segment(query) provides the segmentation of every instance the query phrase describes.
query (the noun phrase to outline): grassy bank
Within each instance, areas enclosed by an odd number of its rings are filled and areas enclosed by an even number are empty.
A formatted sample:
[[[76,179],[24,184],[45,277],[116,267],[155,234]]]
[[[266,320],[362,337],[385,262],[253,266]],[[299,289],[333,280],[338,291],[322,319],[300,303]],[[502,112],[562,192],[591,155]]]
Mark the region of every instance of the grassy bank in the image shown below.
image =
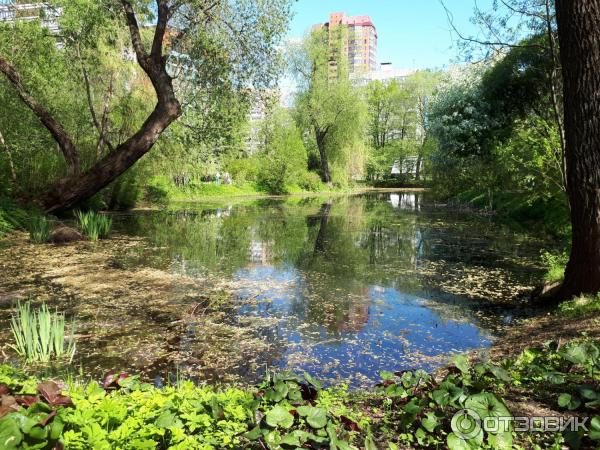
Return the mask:
[[[453,365],[434,378],[423,371],[382,374],[382,382],[372,392],[350,392],[344,387],[323,389],[319,382],[310,377],[282,373],[271,376],[256,387],[195,385],[187,381],[176,381],[170,386],[158,388],[123,374],[110,374],[101,382],[72,379],[61,387],[50,381],[45,383],[9,366],[0,366],[0,392],[3,406],[0,410],[0,447],[7,450],[22,448],[52,449],[61,443],[68,449],[222,449],[226,448],[273,449],[311,448],[348,449],[448,448],[452,450],[530,448],[592,448],[600,439],[599,343],[584,338],[565,343],[549,342],[538,348],[528,348],[516,357],[494,362],[468,360],[466,356],[457,357]],[[510,427],[493,432],[481,430],[474,422],[460,425],[453,416],[465,408],[482,419],[526,415],[573,417],[588,417],[588,431],[566,432],[516,432]]]
[[[565,199],[534,197],[522,192],[483,192],[477,189],[470,189],[450,199],[450,203],[467,205],[480,210],[493,211],[501,219],[525,226],[532,224],[562,240],[566,241],[570,235],[569,210]]]

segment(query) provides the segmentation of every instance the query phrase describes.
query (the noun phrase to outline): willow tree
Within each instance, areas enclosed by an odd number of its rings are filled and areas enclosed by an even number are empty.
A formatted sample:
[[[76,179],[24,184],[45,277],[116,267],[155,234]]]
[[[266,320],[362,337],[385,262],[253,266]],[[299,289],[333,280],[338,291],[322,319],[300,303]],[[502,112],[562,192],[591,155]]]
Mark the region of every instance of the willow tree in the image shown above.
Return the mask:
[[[566,147],[565,155],[567,172],[567,190],[571,206],[572,246],[563,284],[558,293],[558,298],[567,298],[584,293],[595,293],[600,291],[600,25],[600,0],[557,0],[556,5],[564,90],[564,104]]]
[[[106,27],[127,32],[130,43],[125,47],[117,49],[123,58],[142,71],[154,95],[154,107],[132,133],[115,142],[109,140],[105,121],[109,120],[94,104],[93,97],[104,99],[111,92],[100,92],[84,73],[79,89],[70,94],[89,99],[91,121],[95,124],[101,145],[109,149],[96,159],[84,158],[75,131],[67,128],[53,112],[53,105],[44,103],[42,90],[52,88],[27,80],[21,73],[19,62],[0,52],[0,70],[22,101],[57,143],[67,168],[63,177],[51,181],[47,189],[30,200],[40,204],[47,212],[65,210],[91,197],[115,180],[151,150],[168,127],[182,115],[183,109],[180,99],[183,87],[191,87],[195,97],[207,91],[223,88],[247,91],[271,87],[278,74],[276,61],[277,47],[286,29],[289,16],[290,0],[137,0],[103,0],[91,2],[87,0],[53,0],[47,6],[61,12],[58,51],[78,55],[99,52],[94,33]],[[4,26],[0,32],[8,39],[11,27]],[[130,88],[128,80],[123,80],[125,96]],[[108,39],[109,45],[118,45],[118,41]],[[18,55],[18,49],[10,48],[10,53]]]
[[[328,183],[332,181],[331,165],[345,163],[350,151],[363,141],[366,121],[366,107],[365,102],[350,82],[347,59],[341,50],[344,27],[335,27],[330,34],[325,30],[314,31],[304,41],[301,48],[295,52],[292,66],[299,83],[299,92],[296,99],[296,109],[298,120],[306,129],[310,129],[314,138],[319,155],[322,182]]]

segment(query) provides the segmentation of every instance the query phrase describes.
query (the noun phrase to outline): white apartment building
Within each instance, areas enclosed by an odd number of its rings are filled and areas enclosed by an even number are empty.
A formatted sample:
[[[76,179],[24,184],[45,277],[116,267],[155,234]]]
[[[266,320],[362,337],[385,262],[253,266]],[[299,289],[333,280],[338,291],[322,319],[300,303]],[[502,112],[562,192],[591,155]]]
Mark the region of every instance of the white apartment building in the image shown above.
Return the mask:
[[[48,3],[40,2],[35,2],[20,0],[0,0],[0,22],[14,23],[18,21],[27,21],[40,20],[43,26],[54,32],[58,32],[59,29],[58,22],[61,12],[59,9],[51,7]]]

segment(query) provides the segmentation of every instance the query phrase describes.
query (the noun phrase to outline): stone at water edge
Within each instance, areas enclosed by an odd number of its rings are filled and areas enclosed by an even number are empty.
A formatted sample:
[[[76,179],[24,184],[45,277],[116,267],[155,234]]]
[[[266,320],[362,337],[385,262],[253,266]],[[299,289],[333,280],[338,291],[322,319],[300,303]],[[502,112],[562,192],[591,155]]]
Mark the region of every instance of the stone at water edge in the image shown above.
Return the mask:
[[[65,226],[61,226],[52,231],[49,241],[55,244],[61,244],[80,241],[84,239],[84,236],[77,230],[73,228]]]

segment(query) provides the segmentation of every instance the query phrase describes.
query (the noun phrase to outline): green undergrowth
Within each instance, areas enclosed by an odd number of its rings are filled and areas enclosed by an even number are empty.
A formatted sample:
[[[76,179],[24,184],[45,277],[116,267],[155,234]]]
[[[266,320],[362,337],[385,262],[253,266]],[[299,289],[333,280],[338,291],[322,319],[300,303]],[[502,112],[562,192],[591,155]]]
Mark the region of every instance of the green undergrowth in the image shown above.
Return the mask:
[[[550,284],[560,282],[564,279],[565,269],[568,262],[569,255],[566,252],[560,253],[543,252],[542,255],[542,261],[545,266],[547,271],[544,277],[544,281]]]
[[[325,389],[312,377],[281,373],[270,376],[256,387],[197,385],[185,380],[159,389],[136,378],[110,373],[102,383],[71,380],[62,389],[49,380],[43,383],[9,366],[0,366],[0,393],[3,405],[0,409],[0,448],[8,450],[21,448],[114,449],[326,449],[332,450],[421,448],[454,450],[530,448],[534,449],[595,448],[600,441],[600,351],[598,343],[584,338],[562,345],[552,341],[539,348],[527,349],[518,357],[497,362],[470,361],[466,356],[460,356],[438,377],[419,371],[382,374],[382,382],[371,392],[352,392],[343,387]],[[516,396],[536,403],[557,416],[587,416],[587,430],[543,432],[516,432],[508,421],[498,419],[513,415],[505,400]],[[500,423],[496,430],[483,430],[472,417],[478,417],[484,423]]]
[[[18,206],[11,200],[0,196],[0,237],[8,233],[17,229],[23,229],[27,228],[29,218],[31,214]]]
[[[582,296],[569,301],[563,302],[559,307],[560,313],[566,316],[573,317],[580,317],[600,312],[600,293],[595,296]]]

